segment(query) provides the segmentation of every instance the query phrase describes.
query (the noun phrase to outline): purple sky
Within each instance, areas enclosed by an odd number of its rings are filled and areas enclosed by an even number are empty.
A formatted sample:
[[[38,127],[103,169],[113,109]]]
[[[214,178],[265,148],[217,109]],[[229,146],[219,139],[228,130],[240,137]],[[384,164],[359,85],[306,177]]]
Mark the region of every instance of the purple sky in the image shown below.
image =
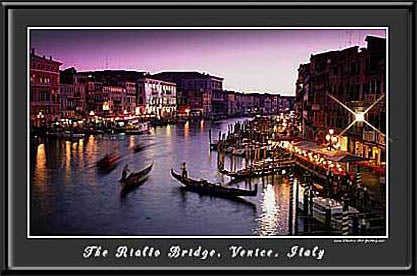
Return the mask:
[[[373,35],[385,37],[385,30],[365,30],[360,30],[31,30],[31,45],[39,55],[50,55],[63,63],[62,69],[73,67],[80,71],[87,70],[120,69],[147,71],[153,73],[166,70],[192,70],[210,73],[224,78],[224,89],[248,92],[257,91],[293,95],[299,64],[308,62],[311,54],[341,49],[354,45],[366,46],[364,39],[367,35]]]

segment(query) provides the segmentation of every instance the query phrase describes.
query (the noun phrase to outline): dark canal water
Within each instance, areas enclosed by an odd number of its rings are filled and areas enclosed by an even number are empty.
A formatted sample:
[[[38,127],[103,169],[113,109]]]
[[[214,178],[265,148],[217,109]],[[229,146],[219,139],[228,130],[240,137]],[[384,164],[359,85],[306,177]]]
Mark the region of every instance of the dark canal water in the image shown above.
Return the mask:
[[[30,231],[31,235],[107,235],[156,236],[200,236],[217,235],[222,236],[245,235],[284,235],[288,233],[288,216],[289,186],[287,178],[276,177],[268,180],[254,179],[251,183],[260,183],[257,197],[246,198],[244,202],[200,195],[180,188],[180,184],[170,176],[170,168],[180,169],[180,164],[186,160],[190,177],[205,178],[211,181],[227,183],[231,180],[217,172],[217,153],[209,151],[208,132],[211,128],[215,137],[219,131],[227,131],[227,125],[237,121],[233,119],[215,123],[205,121],[153,128],[151,134],[142,136],[116,135],[90,136],[80,139],[69,141],[62,139],[45,139],[40,145],[31,144],[31,220]],[[146,183],[123,198],[120,195],[120,185],[119,180],[124,164],[129,163],[131,170],[142,168],[155,161],[150,177]],[[99,173],[93,165],[107,153],[117,153],[124,156],[117,168],[108,174]],[[134,153],[132,149],[140,143],[154,144],[142,152]],[[234,165],[240,167],[244,165],[244,159],[234,157]],[[246,183],[239,183],[239,188],[248,188]],[[226,157],[226,170],[230,165],[230,159]]]

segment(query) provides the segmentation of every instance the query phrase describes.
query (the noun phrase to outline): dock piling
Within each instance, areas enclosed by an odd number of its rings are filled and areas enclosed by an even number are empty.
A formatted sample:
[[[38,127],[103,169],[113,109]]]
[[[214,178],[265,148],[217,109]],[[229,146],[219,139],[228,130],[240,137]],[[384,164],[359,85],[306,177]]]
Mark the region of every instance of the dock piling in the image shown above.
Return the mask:
[[[349,211],[348,200],[348,196],[349,195],[345,194],[342,199],[343,201],[343,205],[342,230],[342,235],[348,235],[349,233]]]
[[[293,189],[294,183],[294,173],[292,168],[291,167],[289,174],[289,204],[288,229],[289,235],[292,235],[293,233],[293,207],[294,193]]]

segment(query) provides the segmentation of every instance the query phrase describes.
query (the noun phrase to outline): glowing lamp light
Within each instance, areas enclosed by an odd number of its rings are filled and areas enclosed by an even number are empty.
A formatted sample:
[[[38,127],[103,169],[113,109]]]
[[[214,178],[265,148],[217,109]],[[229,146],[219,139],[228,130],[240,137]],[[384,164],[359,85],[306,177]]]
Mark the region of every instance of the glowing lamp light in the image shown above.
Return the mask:
[[[333,129],[329,129],[329,134],[332,135],[334,134],[334,130]]]
[[[327,141],[330,141],[331,137],[328,133],[325,138],[326,138]]]
[[[355,120],[359,122],[361,122],[365,121],[365,114],[363,113],[356,113],[355,116]]]
[[[108,102],[104,102],[102,108],[103,111],[109,111],[110,110],[110,106],[109,106]]]

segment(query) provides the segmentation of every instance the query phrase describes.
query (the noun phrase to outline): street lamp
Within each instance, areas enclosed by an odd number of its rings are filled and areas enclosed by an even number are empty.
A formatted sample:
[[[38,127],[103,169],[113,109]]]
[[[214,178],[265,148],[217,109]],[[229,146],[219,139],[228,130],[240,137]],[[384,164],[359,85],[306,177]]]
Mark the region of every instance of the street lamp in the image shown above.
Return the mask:
[[[365,121],[365,116],[364,112],[360,112],[362,113],[356,113],[355,115],[355,119],[357,122],[361,122]]]
[[[332,135],[334,134],[334,130],[333,129],[329,129],[329,133],[327,134],[325,138],[328,143],[328,150],[337,149],[338,149],[339,145],[338,141],[338,137],[336,135]]]

